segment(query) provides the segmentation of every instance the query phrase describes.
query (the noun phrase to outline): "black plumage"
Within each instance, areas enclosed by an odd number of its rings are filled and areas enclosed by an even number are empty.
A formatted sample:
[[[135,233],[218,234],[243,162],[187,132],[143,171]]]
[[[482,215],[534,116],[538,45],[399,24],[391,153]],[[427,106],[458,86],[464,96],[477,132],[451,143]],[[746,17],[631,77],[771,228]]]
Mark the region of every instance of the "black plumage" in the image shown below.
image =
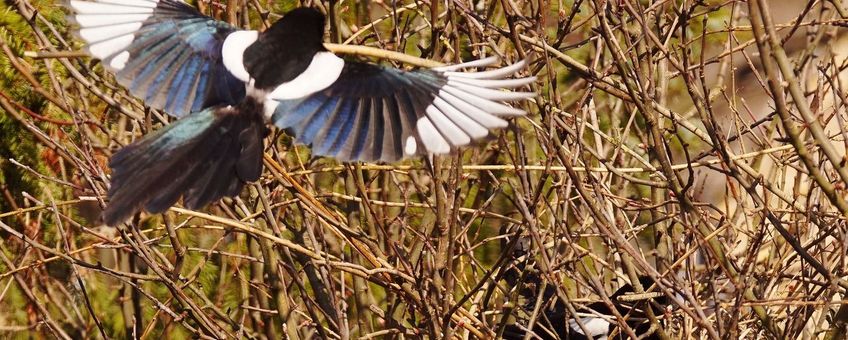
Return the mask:
[[[183,195],[186,208],[197,209],[223,197],[237,195],[245,183],[257,180],[261,174],[262,164],[263,140],[267,132],[263,118],[249,100],[240,106],[211,108],[191,115],[146,136],[123,148],[111,158],[109,165],[112,169],[111,186],[108,193],[109,203],[103,215],[104,222],[109,225],[115,225],[125,220],[142,207],[150,213],[160,213],[172,206]]]

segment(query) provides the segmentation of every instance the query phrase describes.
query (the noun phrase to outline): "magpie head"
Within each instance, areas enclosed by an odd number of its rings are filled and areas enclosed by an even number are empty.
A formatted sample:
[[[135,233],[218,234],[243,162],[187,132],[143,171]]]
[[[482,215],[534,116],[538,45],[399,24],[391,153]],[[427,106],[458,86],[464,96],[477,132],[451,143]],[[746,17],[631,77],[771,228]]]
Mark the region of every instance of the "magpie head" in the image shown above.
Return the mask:
[[[316,47],[320,50],[323,50],[323,41],[325,18],[323,14],[314,8],[302,7],[293,10],[284,15],[284,17],[276,22],[263,34],[264,38],[280,39],[286,41],[287,44],[309,47]]]

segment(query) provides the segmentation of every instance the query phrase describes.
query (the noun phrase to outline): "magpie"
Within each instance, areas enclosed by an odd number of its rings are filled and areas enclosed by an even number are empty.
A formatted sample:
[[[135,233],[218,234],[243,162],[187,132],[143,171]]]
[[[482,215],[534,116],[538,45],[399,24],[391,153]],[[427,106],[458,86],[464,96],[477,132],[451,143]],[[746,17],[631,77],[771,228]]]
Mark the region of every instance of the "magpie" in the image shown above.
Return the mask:
[[[501,277],[508,287],[521,287],[517,292],[525,300],[520,308],[530,313],[541,299],[542,307],[531,330],[520,323],[527,324],[526,320],[503,325],[502,338],[506,340],[523,340],[529,335],[531,339],[595,340],[604,339],[629,339],[613,313],[613,308],[623,317],[626,323],[640,339],[647,340],[659,339],[659,335],[649,322],[647,309],[651,310],[655,316],[662,317],[674,306],[673,301],[664,295],[652,296],[643,296],[639,299],[627,299],[628,295],[635,293],[635,288],[629,283],[622,284],[609,298],[612,304],[612,308],[604,302],[600,301],[581,306],[575,303],[577,315],[570,313],[567,304],[557,297],[557,287],[543,284],[544,276],[533,262],[531,237],[522,234],[515,235],[515,226],[504,226],[501,230],[501,234],[508,236],[501,239],[501,246],[506,249],[508,265]],[[655,280],[649,276],[639,276],[638,280],[643,288],[648,289],[656,284]]]
[[[492,57],[449,66],[408,71],[371,63],[342,59],[323,47],[325,16],[314,8],[294,8],[263,32],[244,30],[204,15],[181,0],[65,0],[78,38],[86,43],[84,50],[115,75],[117,81],[149,106],[180,119],[123,147],[110,158],[111,184],[103,217],[105,224],[115,226],[142,209],[154,214],[165,211],[182,197],[185,208],[198,209],[223,197],[237,195],[246,183],[258,180],[262,171],[263,140],[269,131],[265,124],[273,124],[294,136],[296,142],[311,146],[313,155],[332,157],[341,161],[391,162],[418,155],[445,154],[486,136],[494,129],[508,126],[505,118],[526,115],[525,111],[503,103],[535,97],[533,92],[508,91],[535,82],[535,77],[509,78],[526,67],[527,61],[479,72],[463,72],[469,68],[487,67],[499,61]]]
[[[610,339],[611,335],[615,334],[614,339],[630,339],[618,325],[610,307],[605,302],[595,302],[578,309],[580,316],[575,316],[569,313],[565,304],[558,298],[552,305],[544,308],[531,333],[534,339],[556,339],[587,340]],[[654,314],[662,316],[671,302],[666,296],[662,295],[645,300],[630,301],[620,298],[635,292],[634,287],[628,283],[616,290],[610,297],[613,305],[619,314],[626,317],[626,323],[640,339],[647,340],[659,339],[659,335],[652,328],[648,318],[647,309],[650,308]],[[526,328],[516,324],[510,324],[505,327],[503,338],[507,340],[518,339],[524,339],[528,332]],[[639,277],[640,284],[646,288],[652,286],[655,282],[650,276]],[[554,298],[554,288],[548,287],[544,294],[546,299]],[[535,300],[531,299],[526,306],[529,311],[535,307]]]

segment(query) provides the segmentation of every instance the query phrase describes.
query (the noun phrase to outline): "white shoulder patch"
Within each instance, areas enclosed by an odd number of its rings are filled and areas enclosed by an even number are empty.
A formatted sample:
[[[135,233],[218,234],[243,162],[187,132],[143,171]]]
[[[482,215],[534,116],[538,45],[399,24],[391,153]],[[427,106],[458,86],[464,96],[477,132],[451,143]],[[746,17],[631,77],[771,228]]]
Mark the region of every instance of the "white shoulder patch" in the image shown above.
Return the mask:
[[[329,52],[317,52],[308,67],[299,75],[290,81],[282,84],[278,86],[269,94],[269,98],[280,100],[285,100],[301,98],[322,90],[333,84],[338,78],[341,73],[344,66],[344,60]]]
[[[243,61],[243,57],[244,51],[258,39],[258,31],[237,31],[228,35],[225,39],[222,45],[222,60],[226,69],[238,79],[246,83],[250,83],[250,76],[245,67]]]
[[[279,104],[279,102],[275,100],[271,99],[266,99],[263,104],[264,110],[264,116],[266,120],[270,121],[276,109]]]

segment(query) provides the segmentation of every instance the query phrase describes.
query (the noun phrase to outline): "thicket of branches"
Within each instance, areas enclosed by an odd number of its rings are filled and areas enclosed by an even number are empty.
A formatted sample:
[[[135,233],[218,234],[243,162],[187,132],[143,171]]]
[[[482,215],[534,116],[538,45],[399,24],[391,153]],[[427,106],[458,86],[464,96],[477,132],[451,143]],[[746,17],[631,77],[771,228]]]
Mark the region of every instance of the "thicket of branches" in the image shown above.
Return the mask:
[[[22,338],[189,338],[494,338],[509,329],[547,325],[545,313],[555,307],[572,313],[593,302],[616,303],[608,297],[629,282],[646,298],[664,296],[669,306],[649,316],[652,334],[661,338],[844,338],[848,313],[845,302],[847,229],[846,96],[843,73],[848,47],[841,34],[847,21],[842,1],[602,0],[532,1],[505,0],[280,2],[265,0],[192,1],[202,12],[245,28],[262,29],[296,5],[315,5],[330,16],[327,42],[369,46],[448,64],[497,54],[505,63],[528,58],[539,96],[521,107],[531,113],[490,139],[451,156],[389,164],[341,164],[331,159],[310,157],[309,150],[277,130],[267,141],[264,176],[234,199],[225,199],[199,212],[175,207],[162,216],[142,214],[121,228],[100,227],[98,218],[109,183],[107,160],[114,151],[171,120],[166,114],[146,108],[116,83],[97,61],[80,56],[59,3],[46,0],[6,0],[0,18],[0,234],[0,336]],[[632,335],[626,315],[615,315],[619,334]],[[412,68],[389,57],[381,62]],[[638,285],[640,276],[656,284]]]

